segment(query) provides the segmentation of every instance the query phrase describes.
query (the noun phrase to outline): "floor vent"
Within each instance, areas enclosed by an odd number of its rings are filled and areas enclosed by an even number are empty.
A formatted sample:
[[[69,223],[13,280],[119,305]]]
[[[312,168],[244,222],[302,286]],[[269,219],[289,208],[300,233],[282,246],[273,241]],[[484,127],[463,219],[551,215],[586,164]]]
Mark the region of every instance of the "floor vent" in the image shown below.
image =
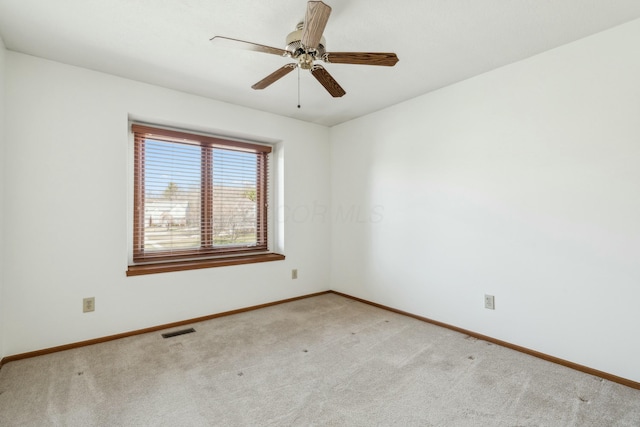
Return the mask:
[[[177,336],[191,333],[196,332],[194,328],[188,328],[190,329],[186,329],[167,333],[163,333],[162,336],[164,338],[169,338]]]

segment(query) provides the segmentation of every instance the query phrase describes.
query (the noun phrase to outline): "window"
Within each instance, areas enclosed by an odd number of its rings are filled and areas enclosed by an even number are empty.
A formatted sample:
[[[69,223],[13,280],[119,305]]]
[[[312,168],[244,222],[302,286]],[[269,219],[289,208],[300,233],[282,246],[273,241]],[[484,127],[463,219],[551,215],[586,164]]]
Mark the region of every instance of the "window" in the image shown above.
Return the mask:
[[[236,141],[133,124],[132,129],[134,136],[134,181],[133,264],[126,274],[132,275],[284,259],[282,255],[268,253],[268,174],[270,146]]]

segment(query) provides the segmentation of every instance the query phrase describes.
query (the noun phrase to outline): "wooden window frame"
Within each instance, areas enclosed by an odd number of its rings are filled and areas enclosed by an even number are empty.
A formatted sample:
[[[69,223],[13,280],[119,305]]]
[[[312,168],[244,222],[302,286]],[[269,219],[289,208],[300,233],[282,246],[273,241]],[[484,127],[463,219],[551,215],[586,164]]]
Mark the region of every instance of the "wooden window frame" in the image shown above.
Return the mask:
[[[133,263],[128,266],[127,276],[215,267],[280,260],[285,259],[284,255],[269,252],[268,207],[268,178],[269,156],[272,150],[271,146],[231,140],[205,135],[166,129],[139,124],[131,124],[131,130],[134,136],[134,189],[133,232]],[[201,147],[201,242],[199,248],[149,252],[145,253],[144,247],[145,195],[145,139],[193,145]],[[256,245],[248,247],[243,245],[231,246],[214,246],[213,241],[213,173],[212,175],[213,152],[215,148],[229,149],[257,154],[256,199]]]

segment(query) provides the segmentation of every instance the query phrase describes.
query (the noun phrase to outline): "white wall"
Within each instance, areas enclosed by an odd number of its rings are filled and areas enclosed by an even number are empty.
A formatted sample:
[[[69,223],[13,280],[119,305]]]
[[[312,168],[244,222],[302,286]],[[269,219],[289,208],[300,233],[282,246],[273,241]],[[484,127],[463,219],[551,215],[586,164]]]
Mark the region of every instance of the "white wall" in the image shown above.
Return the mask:
[[[5,356],[4,349],[5,323],[4,319],[5,307],[3,295],[4,293],[4,254],[4,238],[3,234],[4,226],[3,218],[4,206],[4,199],[3,195],[4,189],[4,135],[5,131],[4,124],[4,116],[5,112],[4,105],[5,58],[6,52],[2,38],[0,38],[0,360]]]
[[[332,158],[332,289],[487,335],[639,382],[640,338],[637,328],[640,323],[640,98],[640,21],[633,22],[333,128],[331,132]],[[483,309],[484,293],[496,295],[496,311]]]
[[[259,139],[280,140],[284,146],[284,202],[293,210],[300,206],[329,205],[330,199],[328,128],[323,127],[65,65],[8,51],[6,61],[6,125],[5,226],[5,301],[12,302],[4,307],[5,333],[5,355],[12,355],[317,292],[329,289],[330,225],[328,221],[312,221],[308,218],[292,219],[284,209],[286,261],[132,277],[126,278],[128,206],[131,192],[127,182],[128,160],[128,115],[233,135],[252,135]],[[82,297],[96,297],[96,312],[85,314],[81,311]],[[291,268],[299,269],[299,279],[291,280]]]

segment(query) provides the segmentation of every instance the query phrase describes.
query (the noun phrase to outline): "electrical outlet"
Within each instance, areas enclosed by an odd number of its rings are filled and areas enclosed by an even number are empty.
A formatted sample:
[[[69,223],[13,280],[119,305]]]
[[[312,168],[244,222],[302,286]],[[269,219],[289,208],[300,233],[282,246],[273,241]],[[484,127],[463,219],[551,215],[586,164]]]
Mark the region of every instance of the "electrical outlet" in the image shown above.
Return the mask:
[[[297,279],[298,277],[298,270],[296,269],[292,269],[291,272],[291,278],[293,279]]]
[[[83,301],[83,313],[91,312],[95,311],[95,297],[90,297],[88,298],[84,298]]]
[[[484,299],[484,304],[486,309],[488,309],[495,310],[495,299],[493,295],[489,295],[485,294]]]

